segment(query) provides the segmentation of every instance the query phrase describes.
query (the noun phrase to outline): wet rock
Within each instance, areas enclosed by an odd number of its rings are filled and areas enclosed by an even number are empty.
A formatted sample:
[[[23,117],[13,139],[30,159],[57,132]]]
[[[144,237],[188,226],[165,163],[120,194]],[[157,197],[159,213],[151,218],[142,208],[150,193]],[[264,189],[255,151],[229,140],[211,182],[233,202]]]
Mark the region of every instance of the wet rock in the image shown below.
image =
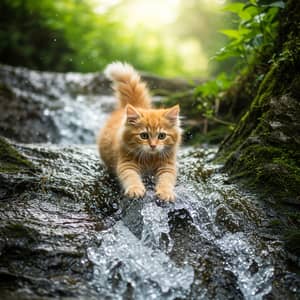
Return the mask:
[[[58,134],[58,130],[53,121],[43,113],[47,106],[46,104],[33,102],[32,103],[28,97],[17,96],[15,92],[6,85],[2,83],[0,86],[0,103],[1,108],[0,125],[0,133],[4,136],[13,138],[20,142],[31,142],[36,141],[38,142],[55,141],[55,138]]]
[[[180,265],[184,263],[192,265],[195,271],[195,278],[191,295],[191,299],[197,298],[197,295],[203,295],[207,299],[243,299],[243,296],[238,286],[237,279],[235,275],[230,270],[226,270],[226,255],[207,238],[197,234],[192,222],[187,218],[182,218],[182,215],[174,214],[170,220],[172,227],[171,236],[174,241],[173,250],[171,254],[172,259],[176,261]]]
[[[108,81],[104,79],[102,74],[91,74],[81,75],[74,73],[63,74],[33,71],[23,68],[14,68],[7,66],[0,66],[0,110],[4,112],[0,116],[0,134],[19,142],[29,143],[36,142],[47,142],[64,144],[81,143],[95,143],[95,135],[101,123],[105,119],[105,114],[102,115],[102,109],[113,103],[111,97],[105,95],[109,93]]]
[[[95,243],[95,234],[105,228],[105,219],[112,215],[116,211],[111,203],[118,202],[119,194],[115,181],[109,177],[99,163],[95,148],[87,148],[83,151],[75,147],[67,149],[62,148],[37,146],[12,146],[5,140],[6,145],[14,149],[13,153],[17,158],[22,155],[22,161],[28,161],[24,168],[12,169],[2,170],[0,177],[1,194],[0,209],[0,262],[1,294],[5,294],[23,297],[54,296],[90,295],[86,285],[91,276],[92,266],[87,257],[86,248]],[[99,193],[99,190],[107,190],[108,194]]]
[[[152,178],[146,179],[147,193],[143,199],[132,199],[124,198],[115,179],[111,177],[100,163],[95,146],[78,146],[28,145],[12,144],[6,140],[0,141],[15,151],[10,151],[11,162],[15,156],[27,162],[23,167],[1,172],[0,177],[1,194],[0,209],[0,294],[11,299],[35,299],[51,297],[64,297],[93,299],[106,298],[121,299],[125,298],[142,299],[153,297],[159,299],[197,299],[198,295],[204,295],[206,299],[244,299],[253,294],[260,298],[276,291],[284,294],[286,287],[285,277],[281,277],[279,286],[272,286],[274,272],[288,273],[281,255],[282,247],[274,245],[276,240],[265,240],[256,235],[260,222],[266,215],[251,197],[247,197],[233,186],[224,183],[226,178],[214,172],[204,181],[195,180],[193,173],[201,164],[203,171],[214,168],[205,161],[211,159],[212,150],[197,155],[188,151],[181,154],[179,161],[180,176],[175,190],[177,198],[175,203],[163,204],[158,202],[154,194]],[[293,287],[298,289],[296,277],[290,273],[293,278]]]

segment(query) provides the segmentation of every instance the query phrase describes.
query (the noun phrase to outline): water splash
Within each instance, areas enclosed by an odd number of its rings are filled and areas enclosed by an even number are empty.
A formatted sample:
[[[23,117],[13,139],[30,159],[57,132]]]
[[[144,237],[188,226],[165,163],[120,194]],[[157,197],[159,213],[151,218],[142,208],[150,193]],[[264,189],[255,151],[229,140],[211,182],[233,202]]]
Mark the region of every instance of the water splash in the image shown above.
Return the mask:
[[[238,278],[238,284],[246,300],[247,299],[256,300],[263,299],[263,296],[269,293],[272,287],[271,283],[274,273],[274,269],[268,257],[268,252],[264,250],[258,253],[254,246],[250,244],[249,240],[244,233],[239,232],[234,234],[229,233],[225,235],[220,239],[216,241],[217,245],[229,256],[227,268],[233,271],[233,272]]]
[[[88,248],[88,258],[95,264],[92,285],[102,297],[111,297],[114,299],[124,299],[125,295],[129,296],[133,299],[175,299],[179,297],[186,297],[193,282],[194,276],[193,270],[189,265],[181,268],[177,267],[166,254],[158,249],[153,249],[144,244],[144,240],[139,240],[124,224],[121,220],[114,227],[99,237],[102,245],[98,248]]]
[[[141,211],[141,215],[143,216],[143,225],[142,236],[141,240],[144,245],[152,249],[159,248],[163,239],[164,239],[165,243],[165,248],[164,246],[166,252],[170,252],[172,250],[173,242],[169,234],[170,230],[168,222],[168,210],[158,206],[151,198],[152,202],[146,203],[143,207]]]
[[[182,168],[187,164],[194,167],[182,171],[176,191],[177,198],[174,204],[158,206],[153,191],[147,192],[147,196],[136,205],[129,205],[126,212],[131,216],[123,217],[126,222],[118,221],[116,225],[106,232],[99,234],[100,247],[90,247],[87,254],[94,265],[94,276],[91,285],[96,287],[99,294],[117,299],[122,299],[126,296],[135,299],[169,299],[193,297],[193,289],[198,288],[203,298],[212,293],[204,279],[206,275],[201,274],[195,275],[194,264],[197,259],[197,252],[204,253],[209,261],[221,260],[218,266],[219,278],[227,278],[227,285],[233,285],[245,299],[261,299],[271,291],[274,267],[267,257],[269,254],[268,247],[254,237],[253,231],[254,221],[253,217],[260,213],[252,207],[252,213],[246,203],[251,203],[251,197],[243,194],[233,185],[223,184],[226,178],[218,173],[209,172],[210,175],[201,181],[196,181],[192,174],[195,167],[199,173],[199,159],[191,155],[187,158],[184,151],[178,167]],[[172,257],[184,246],[185,242],[176,241],[175,235],[180,231],[181,222],[185,223],[186,229],[193,228],[193,239],[203,241],[201,248],[182,251],[183,255],[179,260]],[[205,160],[201,160],[202,171],[217,170],[218,167],[210,164]],[[204,266],[200,268],[204,274],[214,272]],[[137,223],[132,212],[143,217]],[[171,218],[176,218],[176,224],[171,224]],[[216,278],[216,287],[220,284]],[[211,155],[204,155],[205,159]],[[216,294],[217,299],[222,296]],[[140,226],[140,230],[134,230]]]

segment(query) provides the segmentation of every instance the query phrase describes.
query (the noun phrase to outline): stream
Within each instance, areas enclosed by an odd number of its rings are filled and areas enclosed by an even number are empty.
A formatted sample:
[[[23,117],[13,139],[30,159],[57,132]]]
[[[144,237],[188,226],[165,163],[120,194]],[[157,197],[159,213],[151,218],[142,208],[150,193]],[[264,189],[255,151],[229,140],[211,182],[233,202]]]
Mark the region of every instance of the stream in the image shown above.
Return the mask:
[[[213,160],[217,151],[217,147],[182,147],[178,157],[178,180],[175,189],[176,203],[162,203],[155,197],[153,178],[145,178],[147,193],[143,199],[134,200],[124,197],[115,178],[110,177],[99,159],[95,142],[95,136],[116,101],[105,88],[95,88],[97,83],[101,84],[97,74],[60,74],[31,71],[24,69],[1,66],[0,74],[1,88],[1,112],[7,112],[0,117],[0,133],[11,139],[15,145],[39,170],[35,172],[0,173],[0,299],[7,299],[221,299],[300,299],[300,279],[292,269],[280,237],[270,234],[269,226],[276,213],[260,201],[258,196],[230,182],[229,178]]]

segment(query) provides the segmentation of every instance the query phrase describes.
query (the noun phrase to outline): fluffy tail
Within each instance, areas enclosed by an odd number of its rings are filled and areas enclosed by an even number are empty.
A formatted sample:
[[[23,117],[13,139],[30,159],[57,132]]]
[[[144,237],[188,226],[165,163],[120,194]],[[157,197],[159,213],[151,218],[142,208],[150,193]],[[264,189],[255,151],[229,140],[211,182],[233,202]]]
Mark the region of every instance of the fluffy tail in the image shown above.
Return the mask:
[[[132,66],[126,63],[118,62],[114,62],[109,64],[104,71],[105,76],[109,79],[113,81],[113,87],[120,102],[120,107],[125,107],[128,103],[135,107],[146,108],[151,108],[151,101],[147,87],[145,83],[141,81],[140,75],[138,73]]]

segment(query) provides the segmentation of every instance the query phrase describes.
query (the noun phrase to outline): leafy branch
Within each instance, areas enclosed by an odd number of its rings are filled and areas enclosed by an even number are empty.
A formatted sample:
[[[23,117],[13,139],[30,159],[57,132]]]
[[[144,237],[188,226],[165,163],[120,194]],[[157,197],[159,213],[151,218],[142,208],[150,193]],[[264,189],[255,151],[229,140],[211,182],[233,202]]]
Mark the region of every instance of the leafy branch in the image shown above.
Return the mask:
[[[278,20],[277,18],[279,10],[285,7],[285,3],[282,1],[258,0],[250,0],[245,3],[236,2],[228,5],[223,10],[233,13],[237,18],[237,29],[226,29],[219,31],[229,38],[229,44],[218,51],[214,58],[218,60],[224,60],[230,57],[237,57],[241,59],[240,63],[244,62],[244,63],[248,64],[251,57],[262,51],[267,47],[272,47],[274,42],[278,24]]]
[[[238,58],[237,66],[249,66],[250,60],[274,45],[278,23],[278,14],[280,10],[285,7],[284,1],[264,0],[249,0],[245,3],[235,2],[227,5],[224,10],[233,14],[236,18],[237,29],[224,29],[220,31],[229,38],[229,43],[224,47],[220,49],[212,59],[221,60],[225,60],[232,57]],[[221,120],[217,117],[220,103],[222,97],[222,93],[229,88],[233,83],[234,74],[229,74],[221,73],[213,80],[207,82],[199,86],[195,90],[195,97],[197,101],[197,110],[208,120],[213,120],[216,122],[226,124],[227,122]],[[229,127],[234,125],[228,122]]]

